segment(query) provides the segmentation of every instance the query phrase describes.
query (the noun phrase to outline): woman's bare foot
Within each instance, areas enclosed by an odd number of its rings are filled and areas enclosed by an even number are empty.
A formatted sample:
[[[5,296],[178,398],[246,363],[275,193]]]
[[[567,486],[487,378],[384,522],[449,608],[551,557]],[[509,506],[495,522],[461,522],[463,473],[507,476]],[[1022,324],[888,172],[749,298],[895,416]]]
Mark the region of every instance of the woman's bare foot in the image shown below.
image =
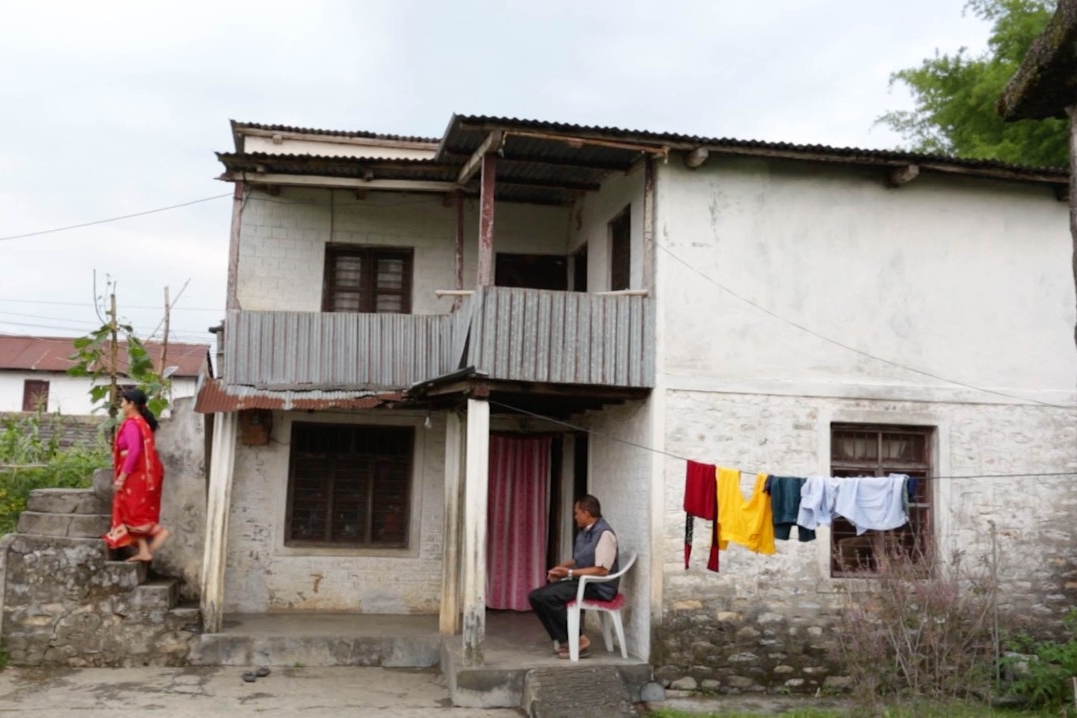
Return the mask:
[[[140,552],[126,559],[126,562],[132,562],[130,563],[141,562],[148,562],[152,561],[153,556],[149,553],[144,553]]]

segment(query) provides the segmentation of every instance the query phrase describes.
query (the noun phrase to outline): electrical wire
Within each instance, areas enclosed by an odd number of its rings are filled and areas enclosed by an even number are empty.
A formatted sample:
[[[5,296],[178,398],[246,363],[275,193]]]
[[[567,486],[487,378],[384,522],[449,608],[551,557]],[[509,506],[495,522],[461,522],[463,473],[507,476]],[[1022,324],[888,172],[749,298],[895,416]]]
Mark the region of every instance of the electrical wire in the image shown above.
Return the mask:
[[[232,192],[190,201],[178,204],[110,218],[22,234],[0,237],[0,241],[6,241],[44,235],[123,220],[152,214],[232,196]]]
[[[695,460],[670,452],[620,438],[607,433],[598,431],[540,414],[518,407],[488,399],[488,403],[492,406],[496,406],[577,431],[585,433],[644,450],[653,453],[663,455],[686,462]],[[957,475],[949,476],[927,476],[926,479],[965,479],[998,478],[1053,477],[1077,476],[1077,471],[1069,472],[1031,472],[1000,474]],[[732,465],[739,462],[717,462],[707,461],[708,464]],[[754,471],[742,469],[745,473],[772,473]]]

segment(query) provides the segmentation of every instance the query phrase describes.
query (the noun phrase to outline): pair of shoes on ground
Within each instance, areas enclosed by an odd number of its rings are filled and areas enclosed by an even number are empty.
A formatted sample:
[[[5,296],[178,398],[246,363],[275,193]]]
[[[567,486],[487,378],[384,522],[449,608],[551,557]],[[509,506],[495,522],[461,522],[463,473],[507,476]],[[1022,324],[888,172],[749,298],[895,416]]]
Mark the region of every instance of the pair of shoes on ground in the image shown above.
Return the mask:
[[[254,670],[246,671],[241,676],[243,681],[250,683],[255,682],[257,678],[269,676],[272,670],[267,666],[262,666]]]

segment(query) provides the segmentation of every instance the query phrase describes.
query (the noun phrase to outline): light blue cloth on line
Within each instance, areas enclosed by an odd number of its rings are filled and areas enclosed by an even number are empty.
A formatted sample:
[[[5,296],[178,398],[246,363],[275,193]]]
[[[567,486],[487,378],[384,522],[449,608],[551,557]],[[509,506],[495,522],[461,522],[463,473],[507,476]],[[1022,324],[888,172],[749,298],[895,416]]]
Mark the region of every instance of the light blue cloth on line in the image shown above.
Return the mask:
[[[834,511],[837,485],[841,480],[833,477],[821,476],[808,476],[801,490],[801,501],[796,522],[800,526],[814,530],[820,525],[830,526]]]
[[[868,530],[888,530],[900,527],[909,522],[905,507],[907,475],[901,474],[891,474],[886,477],[867,476],[859,477],[849,477],[838,479],[833,511],[855,525],[857,536]]]

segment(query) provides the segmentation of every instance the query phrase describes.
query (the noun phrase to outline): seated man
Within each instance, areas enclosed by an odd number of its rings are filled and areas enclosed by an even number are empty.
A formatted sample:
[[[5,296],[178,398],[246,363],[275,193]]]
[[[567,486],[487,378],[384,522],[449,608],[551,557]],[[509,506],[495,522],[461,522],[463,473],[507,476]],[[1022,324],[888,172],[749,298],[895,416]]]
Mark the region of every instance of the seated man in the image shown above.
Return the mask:
[[[559,658],[569,658],[567,615],[566,603],[576,598],[579,577],[584,575],[605,576],[618,570],[617,539],[610,525],[602,518],[600,504],[596,497],[588,495],[579,499],[574,506],[574,517],[579,531],[576,537],[572,559],[551,568],[547,574],[548,584],[529,593],[530,604],[552,639],[559,643]],[[610,600],[616,595],[618,580],[586,584],[585,599]],[[580,635],[580,657],[585,655],[591,641],[584,635]]]

